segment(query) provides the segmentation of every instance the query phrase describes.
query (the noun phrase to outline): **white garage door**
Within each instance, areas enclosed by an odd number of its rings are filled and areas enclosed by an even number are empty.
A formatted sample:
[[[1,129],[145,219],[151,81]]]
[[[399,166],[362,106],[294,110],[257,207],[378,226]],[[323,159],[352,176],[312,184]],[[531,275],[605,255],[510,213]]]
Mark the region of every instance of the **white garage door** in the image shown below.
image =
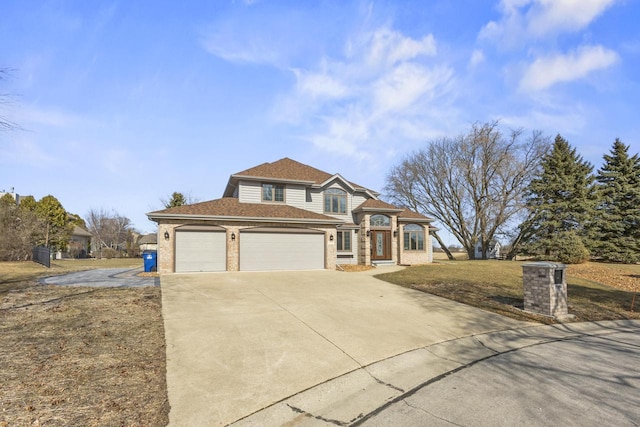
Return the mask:
[[[226,271],[226,233],[223,231],[183,231],[177,230],[175,236],[175,268],[176,272],[203,272]]]
[[[293,233],[289,232],[246,232],[241,232],[240,247],[240,270],[245,271],[290,270],[324,269],[324,234],[315,234],[300,232]]]

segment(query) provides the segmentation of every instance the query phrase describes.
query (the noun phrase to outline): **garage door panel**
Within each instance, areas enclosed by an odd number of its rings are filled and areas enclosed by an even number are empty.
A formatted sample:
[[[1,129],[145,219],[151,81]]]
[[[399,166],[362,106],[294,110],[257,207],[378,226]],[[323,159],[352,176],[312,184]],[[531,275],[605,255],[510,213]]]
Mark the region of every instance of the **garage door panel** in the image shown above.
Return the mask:
[[[240,247],[240,271],[292,270],[324,269],[324,234],[296,233],[279,233],[245,232],[241,234]]]
[[[226,233],[218,231],[176,231],[175,268],[176,272],[203,272],[226,271]]]

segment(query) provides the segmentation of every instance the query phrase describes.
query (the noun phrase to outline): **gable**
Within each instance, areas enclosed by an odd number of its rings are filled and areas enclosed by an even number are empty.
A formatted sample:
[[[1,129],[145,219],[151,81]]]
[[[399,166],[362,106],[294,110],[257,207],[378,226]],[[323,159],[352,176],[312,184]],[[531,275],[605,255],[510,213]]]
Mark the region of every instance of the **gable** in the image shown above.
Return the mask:
[[[376,197],[379,193],[348,181],[339,174],[331,174],[308,165],[296,161],[289,158],[284,158],[274,162],[262,164],[231,175],[224,192],[223,197],[237,197],[239,192],[238,187],[243,183],[251,181],[282,183],[294,183],[310,187],[323,188],[327,186],[332,182],[338,180],[351,189],[350,192],[357,191],[367,192],[372,197]]]

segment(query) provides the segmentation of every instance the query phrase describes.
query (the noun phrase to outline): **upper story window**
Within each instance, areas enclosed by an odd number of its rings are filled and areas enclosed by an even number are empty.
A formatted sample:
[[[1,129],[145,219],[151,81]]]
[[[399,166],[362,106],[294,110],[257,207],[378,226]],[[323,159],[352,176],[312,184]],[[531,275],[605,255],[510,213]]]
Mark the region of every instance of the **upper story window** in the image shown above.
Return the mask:
[[[416,224],[408,224],[403,227],[404,241],[404,250],[408,250],[412,251],[415,250],[424,251],[424,228]]]
[[[376,215],[371,216],[370,222],[370,226],[373,227],[386,227],[390,226],[390,219],[389,217],[385,215],[378,214]]]
[[[324,213],[331,213],[346,214],[347,208],[347,195],[346,191],[339,189],[335,188],[331,188],[324,191]]]
[[[281,184],[277,184],[263,183],[262,186],[262,201],[277,202],[285,202],[285,186]]]

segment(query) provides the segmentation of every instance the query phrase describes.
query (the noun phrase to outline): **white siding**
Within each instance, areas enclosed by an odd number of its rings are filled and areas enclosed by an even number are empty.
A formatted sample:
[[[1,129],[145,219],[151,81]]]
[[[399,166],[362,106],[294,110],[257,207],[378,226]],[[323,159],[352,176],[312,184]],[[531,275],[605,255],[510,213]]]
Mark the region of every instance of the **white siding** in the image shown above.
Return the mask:
[[[353,202],[353,209],[357,208],[359,206],[367,200],[369,199],[360,193],[356,195],[353,195],[352,204]]]
[[[262,199],[262,183],[258,182],[250,181],[240,181],[238,185],[239,185],[239,201],[242,203],[261,203]]]
[[[324,234],[290,233],[264,232],[240,232],[240,271],[293,270],[324,269]]]
[[[308,199],[307,197],[306,209],[316,213],[323,214],[323,205],[324,201],[323,198],[323,193],[321,189],[308,189],[307,192]]]
[[[307,209],[306,198],[306,188],[301,185],[294,185],[286,184],[285,200],[286,204],[298,208],[303,209]]]

